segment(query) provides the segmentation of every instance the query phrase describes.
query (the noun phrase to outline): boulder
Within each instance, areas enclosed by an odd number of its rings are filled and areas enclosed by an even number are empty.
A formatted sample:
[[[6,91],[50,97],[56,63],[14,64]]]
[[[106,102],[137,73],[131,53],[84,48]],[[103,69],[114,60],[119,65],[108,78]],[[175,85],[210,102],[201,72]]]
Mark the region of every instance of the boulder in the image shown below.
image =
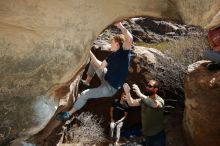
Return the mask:
[[[149,30],[155,32],[157,32],[158,26],[158,22],[154,20],[147,18],[142,18],[140,19],[133,19],[134,22],[139,25],[143,27],[145,31]]]
[[[146,32],[141,28],[135,28],[137,29],[133,29],[131,32],[133,36],[134,42],[141,42],[146,39],[147,35],[148,36]]]
[[[124,24],[127,29],[132,33],[134,42],[137,43],[143,44],[148,43],[158,43],[166,41],[173,41],[179,39],[183,36],[192,36],[196,35],[205,34],[205,30],[198,26],[189,26],[181,24],[179,24],[173,21],[151,20],[153,19],[140,17],[141,18],[133,18],[123,21]],[[116,27],[110,27],[104,31],[100,34],[98,38],[101,39],[108,40],[113,36],[119,33],[122,33],[117,29],[114,28]]]
[[[220,120],[219,116],[220,112],[220,71],[211,71],[207,70],[206,66],[208,62],[206,61],[199,61],[189,66],[187,75],[184,82],[185,90],[185,107],[183,125],[188,144],[190,146],[220,146],[220,133],[219,135],[220,127]]]
[[[64,95],[68,90],[69,83],[76,77],[76,74],[85,62],[93,42],[98,35],[108,26],[115,22],[125,18],[139,16],[145,16],[157,18],[168,18],[177,21],[181,21],[188,24],[200,25],[204,27],[213,27],[219,25],[219,0],[204,0],[198,3],[197,1],[162,0],[156,1],[144,0],[132,1],[134,0],[122,1],[114,0],[110,1],[96,0],[97,1],[77,0],[69,0],[65,1],[55,0],[50,0],[28,1],[24,0],[12,1],[1,1],[0,4],[0,89],[0,105],[2,113],[0,117],[3,127],[10,127],[13,129],[9,135],[14,135],[11,137],[17,137],[19,133],[25,131],[29,133],[34,126],[39,130],[47,123],[54,113],[57,103],[46,94],[53,93],[55,85],[63,85],[63,90],[57,93],[58,99]]]
[[[134,50],[133,59],[131,62],[131,66],[130,70],[131,76],[127,78],[129,78],[134,82],[141,82],[146,81],[151,79],[155,79],[159,81],[161,86],[160,87],[160,93],[162,97],[167,98],[178,98],[179,101],[183,100],[183,81],[182,83],[183,75],[183,71],[180,66],[174,62],[171,58],[167,56],[158,50],[153,48],[138,47],[136,46]]]

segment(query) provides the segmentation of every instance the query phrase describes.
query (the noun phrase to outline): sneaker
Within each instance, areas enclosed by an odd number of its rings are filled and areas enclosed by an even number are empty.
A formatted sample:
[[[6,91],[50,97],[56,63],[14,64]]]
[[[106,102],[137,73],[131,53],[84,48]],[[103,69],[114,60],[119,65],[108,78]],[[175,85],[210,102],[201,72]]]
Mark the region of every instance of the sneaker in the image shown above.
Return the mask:
[[[90,85],[86,83],[86,81],[81,79],[79,83],[79,87],[83,90],[89,89],[90,87]]]
[[[207,64],[207,66],[208,70],[212,71],[216,70],[220,70],[220,63],[212,63],[214,62]]]
[[[60,112],[62,113],[58,113],[56,116],[56,119],[63,122],[67,121],[69,118],[69,113],[67,112]]]

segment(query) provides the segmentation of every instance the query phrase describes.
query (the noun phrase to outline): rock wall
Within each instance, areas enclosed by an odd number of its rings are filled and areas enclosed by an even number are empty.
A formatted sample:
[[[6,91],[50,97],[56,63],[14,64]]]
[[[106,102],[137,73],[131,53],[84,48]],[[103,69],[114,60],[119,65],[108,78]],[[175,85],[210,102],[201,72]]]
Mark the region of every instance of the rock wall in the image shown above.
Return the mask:
[[[32,0],[10,0],[8,1],[0,1],[0,94],[0,101],[1,113],[0,118],[2,122],[0,128],[8,127],[9,131],[6,135],[4,130],[2,130],[3,139],[7,137],[9,140],[16,136],[22,131],[29,131],[31,127],[41,125],[49,120],[55,111],[54,107],[55,103],[46,96],[41,96],[46,94],[49,89],[55,85],[60,83],[64,83],[69,80],[86,60],[84,59],[88,56],[88,52],[93,42],[100,32],[112,23],[126,17],[143,16],[147,16],[157,18],[166,18],[190,24],[200,25],[204,27],[212,27],[218,25],[220,21],[219,14],[219,0],[204,0],[200,1],[196,0],[191,1],[167,0],[139,0],[135,1],[131,0],[124,1],[112,0],[114,1],[98,0],[94,1],[80,0],[68,0],[64,1],[56,0],[40,0],[36,1]],[[7,136],[14,135],[11,137]]]
[[[195,63],[188,68],[188,73],[185,79],[185,107],[183,124],[186,135],[187,141],[189,146],[220,146],[220,120],[219,116],[220,112],[220,71],[208,71],[205,65],[208,63],[205,61],[202,61]]]

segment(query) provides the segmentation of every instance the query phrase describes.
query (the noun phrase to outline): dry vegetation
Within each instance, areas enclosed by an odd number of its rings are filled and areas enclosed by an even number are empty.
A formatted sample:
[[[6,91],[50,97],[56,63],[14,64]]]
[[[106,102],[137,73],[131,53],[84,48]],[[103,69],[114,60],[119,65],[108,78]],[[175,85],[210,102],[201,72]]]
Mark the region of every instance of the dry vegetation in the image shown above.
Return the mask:
[[[186,70],[188,66],[189,65],[199,60],[203,59],[203,51],[209,48],[209,43],[208,45],[207,39],[205,35],[200,35],[196,36],[186,36],[174,41],[157,43],[157,44],[138,43],[135,45],[140,46],[142,46],[151,48],[155,48],[161,51],[170,57],[180,66],[186,71]]]
[[[84,113],[84,112],[77,116],[76,115],[76,119],[81,123],[77,122],[68,130],[66,130],[65,134],[65,138],[66,142],[65,143],[71,144],[75,144],[79,145],[86,146],[96,145],[105,141],[106,140],[104,136],[104,130],[101,126],[102,120],[101,118],[88,112]]]
[[[180,39],[176,41],[170,42],[168,42],[167,49],[163,52],[166,54],[171,57],[177,63],[183,67],[183,68],[185,72],[188,66],[189,65],[199,60],[203,59],[203,54],[204,50],[208,49],[209,47],[206,37],[207,36],[200,35],[202,36],[193,36],[183,37]]]

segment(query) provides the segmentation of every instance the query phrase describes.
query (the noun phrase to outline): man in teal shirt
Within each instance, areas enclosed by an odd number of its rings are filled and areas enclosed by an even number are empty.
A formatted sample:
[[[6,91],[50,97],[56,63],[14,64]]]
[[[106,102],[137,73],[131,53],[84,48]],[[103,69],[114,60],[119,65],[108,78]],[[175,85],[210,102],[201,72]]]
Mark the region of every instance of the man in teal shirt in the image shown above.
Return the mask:
[[[164,101],[161,97],[157,95],[158,87],[159,86],[158,82],[154,80],[150,80],[147,85],[146,90],[144,94],[142,94],[138,86],[134,84],[133,87],[134,92],[136,93],[139,98],[138,99],[134,99],[131,97],[129,85],[126,83],[123,85],[126,96],[126,99],[130,107],[131,106],[141,106],[141,111],[142,127],[142,131],[145,138],[145,142],[146,146],[165,146],[165,135],[163,122],[164,116]]]

